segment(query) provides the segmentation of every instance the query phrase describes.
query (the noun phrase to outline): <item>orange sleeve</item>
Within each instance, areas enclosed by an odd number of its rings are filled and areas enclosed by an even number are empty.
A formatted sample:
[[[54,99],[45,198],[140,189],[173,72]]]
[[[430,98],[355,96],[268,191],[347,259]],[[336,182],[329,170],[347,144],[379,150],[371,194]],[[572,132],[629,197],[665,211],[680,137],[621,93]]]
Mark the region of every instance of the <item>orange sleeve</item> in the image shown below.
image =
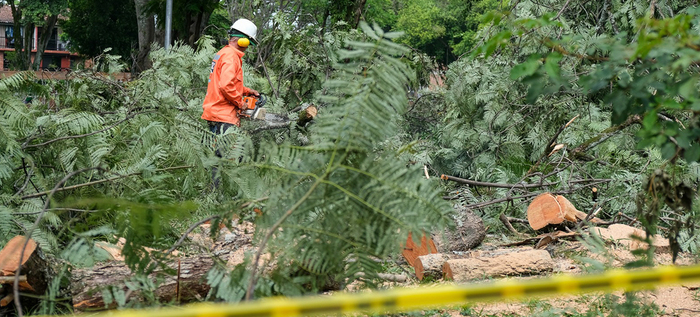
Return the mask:
[[[232,104],[239,109],[241,109],[241,103],[243,95],[249,90],[243,86],[242,66],[239,60],[234,56],[230,55],[221,61],[222,65],[219,83],[219,89],[224,97]]]

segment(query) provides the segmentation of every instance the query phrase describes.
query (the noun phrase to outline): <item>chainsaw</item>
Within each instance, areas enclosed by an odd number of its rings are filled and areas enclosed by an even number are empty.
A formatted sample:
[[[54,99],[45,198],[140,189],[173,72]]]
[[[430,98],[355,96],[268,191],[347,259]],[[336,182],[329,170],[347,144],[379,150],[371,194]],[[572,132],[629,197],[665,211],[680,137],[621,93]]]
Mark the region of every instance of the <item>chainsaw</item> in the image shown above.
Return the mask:
[[[244,108],[240,112],[240,116],[248,118],[252,120],[264,120],[266,113],[266,109],[262,107],[266,104],[266,98],[262,94],[259,96],[244,96],[242,101]]]

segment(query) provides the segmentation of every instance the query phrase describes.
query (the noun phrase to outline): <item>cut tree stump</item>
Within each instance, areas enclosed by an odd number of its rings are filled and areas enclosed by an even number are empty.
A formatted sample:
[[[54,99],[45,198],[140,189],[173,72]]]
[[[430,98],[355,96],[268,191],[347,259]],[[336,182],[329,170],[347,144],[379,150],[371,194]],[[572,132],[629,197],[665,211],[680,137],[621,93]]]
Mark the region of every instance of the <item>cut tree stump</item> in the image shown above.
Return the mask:
[[[458,259],[447,260],[444,264],[443,268],[443,272],[446,279],[451,279],[457,282],[464,282],[491,277],[498,277],[518,275],[529,275],[540,274],[553,271],[554,267],[554,262],[549,253],[545,250],[534,250],[530,249],[525,251],[509,250],[501,250],[502,254],[491,257],[487,256],[482,256],[474,258]]]
[[[410,265],[415,268],[416,259],[420,256],[429,254],[438,253],[437,248],[433,240],[425,235],[422,236],[420,245],[416,245],[413,241],[411,232],[409,233],[408,238],[402,252],[402,254],[409,264]]]
[[[416,276],[420,281],[427,277],[435,279],[443,279],[443,266],[445,262],[451,258],[448,254],[437,253],[435,254],[431,254],[420,256],[416,259],[414,268]]]
[[[122,262],[113,262],[108,264],[87,269],[77,269],[72,271],[71,282],[71,287],[73,306],[76,310],[97,310],[107,308],[104,301],[103,292],[111,292],[113,299],[115,293],[120,292],[126,297],[126,301],[142,301],[141,295],[138,290],[130,290],[125,283],[131,281],[134,276],[129,268]],[[194,257],[179,259],[179,276],[172,276],[159,269],[148,275],[148,279],[157,285],[154,294],[155,298],[162,302],[174,302],[179,297],[181,302],[189,302],[205,298],[210,288],[206,281],[206,275],[213,266],[213,259],[209,256],[198,256]],[[174,258],[168,266],[170,270],[178,272],[178,260]]]

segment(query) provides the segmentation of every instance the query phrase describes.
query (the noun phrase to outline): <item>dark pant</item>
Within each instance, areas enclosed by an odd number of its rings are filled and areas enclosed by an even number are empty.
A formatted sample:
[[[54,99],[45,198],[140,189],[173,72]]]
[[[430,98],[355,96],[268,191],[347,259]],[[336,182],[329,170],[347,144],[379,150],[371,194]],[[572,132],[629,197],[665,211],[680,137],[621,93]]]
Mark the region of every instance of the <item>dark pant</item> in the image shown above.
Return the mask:
[[[230,128],[235,125],[229,123],[208,121],[209,127],[211,132],[217,136],[223,134]],[[220,179],[217,175],[218,170],[217,166],[212,166],[212,181],[214,190],[219,188]],[[215,155],[220,158],[224,157],[222,156],[222,146],[219,142],[215,142],[214,146],[215,148]]]
[[[234,126],[234,125],[229,123],[219,122],[208,121],[209,127],[211,132],[216,135],[220,135],[224,133],[230,128]],[[215,145],[216,149],[215,150],[215,155],[220,158],[223,157],[220,147]]]

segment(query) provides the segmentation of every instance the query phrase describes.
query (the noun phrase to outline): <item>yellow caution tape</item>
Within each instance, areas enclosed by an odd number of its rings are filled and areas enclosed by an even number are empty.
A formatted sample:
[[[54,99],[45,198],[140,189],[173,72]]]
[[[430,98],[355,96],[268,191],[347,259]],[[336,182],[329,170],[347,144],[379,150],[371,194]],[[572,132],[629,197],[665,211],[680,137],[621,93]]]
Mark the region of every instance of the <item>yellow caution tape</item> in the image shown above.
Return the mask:
[[[258,317],[284,317],[337,314],[344,313],[406,311],[428,308],[451,306],[467,303],[509,299],[517,299],[554,294],[582,293],[586,292],[624,290],[628,291],[650,289],[663,285],[696,280],[700,280],[700,265],[684,267],[665,266],[646,270],[612,270],[602,274],[577,276],[565,275],[524,281],[504,280],[491,283],[462,285],[428,286],[412,289],[398,289],[382,291],[294,298],[271,298],[236,304],[196,304],[174,308],[122,311],[105,313],[99,316],[122,317],[217,317],[239,316]]]

